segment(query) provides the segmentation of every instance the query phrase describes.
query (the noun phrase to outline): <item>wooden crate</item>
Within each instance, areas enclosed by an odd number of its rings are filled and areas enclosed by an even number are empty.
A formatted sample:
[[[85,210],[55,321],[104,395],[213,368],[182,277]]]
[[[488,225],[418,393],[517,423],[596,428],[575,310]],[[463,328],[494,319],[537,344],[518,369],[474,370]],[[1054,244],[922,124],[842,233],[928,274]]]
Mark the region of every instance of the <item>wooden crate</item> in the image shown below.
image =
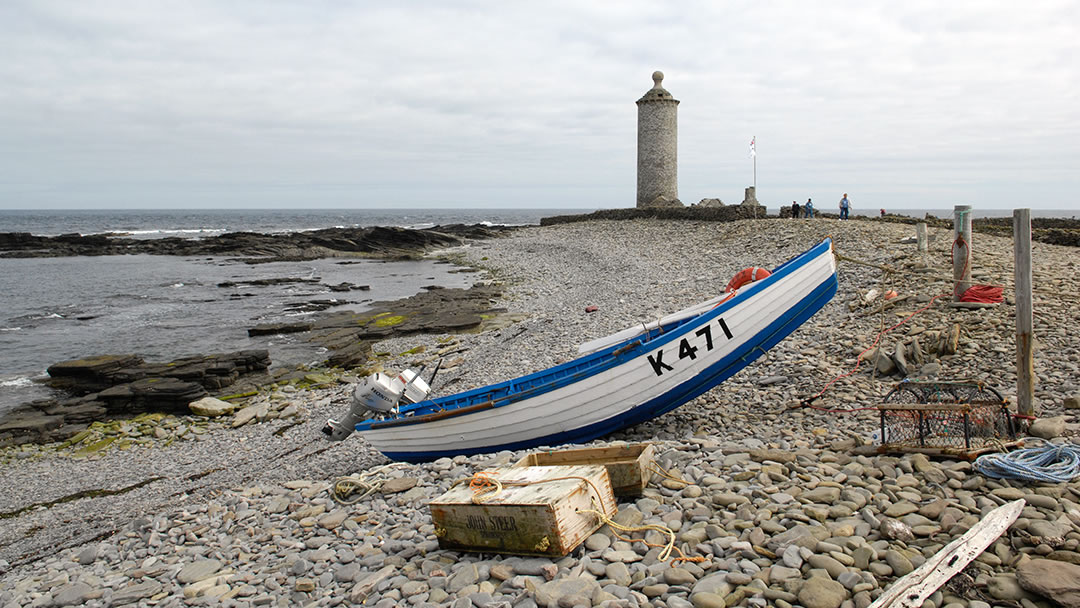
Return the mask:
[[[639,496],[653,475],[650,466],[654,459],[654,445],[646,443],[627,445],[554,451],[536,452],[528,454],[514,465],[518,467],[533,466],[555,466],[597,464],[602,465],[606,468],[610,478],[613,491],[616,496]]]
[[[569,553],[603,524],[596,515],[577,513],[582,510],[602,511],[607,517],[613,516],[617,509],[608,474],[604,467],[597,465],[556,467],[503,467],[488,474],[505,484],[501,491],[479,504],[473,502],[474,492],[467,483],[457,485],[429,504],[440,547],[454,550],[552,556],[560,557]]]

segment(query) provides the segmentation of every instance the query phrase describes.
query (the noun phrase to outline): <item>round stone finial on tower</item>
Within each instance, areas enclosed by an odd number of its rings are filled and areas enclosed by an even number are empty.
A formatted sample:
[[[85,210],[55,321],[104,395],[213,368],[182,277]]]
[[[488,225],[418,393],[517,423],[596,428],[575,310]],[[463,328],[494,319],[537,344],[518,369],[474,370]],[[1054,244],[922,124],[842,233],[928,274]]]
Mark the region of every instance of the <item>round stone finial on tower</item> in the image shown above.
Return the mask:
[[[662,81],[664,77],[663,72],[658,70],[653,72],[652,78],[654,82],[653,89],[662,89]]]

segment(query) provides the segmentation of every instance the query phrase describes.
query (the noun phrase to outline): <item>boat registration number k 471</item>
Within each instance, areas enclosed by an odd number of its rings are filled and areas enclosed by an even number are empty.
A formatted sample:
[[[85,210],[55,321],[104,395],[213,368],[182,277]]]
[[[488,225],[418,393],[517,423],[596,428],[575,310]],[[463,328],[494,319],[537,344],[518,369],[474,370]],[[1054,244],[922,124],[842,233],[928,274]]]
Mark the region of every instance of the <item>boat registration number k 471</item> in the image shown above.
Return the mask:
[[[681,339],[677,344],[673,343],[664,348],[658,350],[647,358],[656,376],[662,376],[665,371],[673,371],[673,366],[663,360],[666,354],[670,363],[677,364],[684,359],[695,360],[698,356],[699,350],[703,349],[707,352],[712,350],[716,347],[711,324],[702,327],[695,331],[692,338],[688,336]],[[717,324],[726,340],[731,340],[734,335],[722,317],[718,319]]]

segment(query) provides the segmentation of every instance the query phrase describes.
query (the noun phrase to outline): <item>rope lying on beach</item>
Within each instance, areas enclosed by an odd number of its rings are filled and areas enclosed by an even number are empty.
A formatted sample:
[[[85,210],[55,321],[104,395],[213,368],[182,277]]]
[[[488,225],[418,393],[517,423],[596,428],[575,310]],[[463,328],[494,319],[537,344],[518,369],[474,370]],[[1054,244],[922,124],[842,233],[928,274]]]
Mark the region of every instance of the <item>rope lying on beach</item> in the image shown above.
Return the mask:
[[[998,479],[1013,479],[1021,481],[1055,483],[1068,482],[1080,475],[1080,446],[1069,444],[1051,445],[1034,448],[1021,449],[1007,454],[989,454],[979,457],[974,464],[974,469],[984,475]]]
[[[405,465],[405,463],[390,463],[363,474],[340,477],[335,481],[332,490],[332,496],[337,502],[347,505],[354,504],[366,498],[379,491],[388,480],[387,478],[369,479],[386,470]]]
[[[640,542],[652,548],[661,548],[658,560],[663,561],[672,560],[676,562],[682,561],[703,562],[705,557],[688,557],[676,544],[676,534],[669,527],[656,524],[645,524],[637,526],[625,526],[613,520],[600,509],[579,509],[575,513],[592,515],[611,528],[613,535],[620,540],[631,543]],[[591,479],[578,476],[568,476],[528,481],[500,480],[494,472],[475,472],[468,481],[469,487],[473,492],[472,503],[477,504],[484,504],[499,494],[505,486],[527,486],[555,481],[574,480],[582,481],[592,489],[593,493],[590,497],[591,506],[597,507],[603,496]],[[659,532],[668,537],[664,545],[657,545],[641,539],[620,536],[619,531],[630,533],[651,530]],[[660,474],[683,483],[689,483],[665,473]],[[679,554],[672,557],[673,551]]]

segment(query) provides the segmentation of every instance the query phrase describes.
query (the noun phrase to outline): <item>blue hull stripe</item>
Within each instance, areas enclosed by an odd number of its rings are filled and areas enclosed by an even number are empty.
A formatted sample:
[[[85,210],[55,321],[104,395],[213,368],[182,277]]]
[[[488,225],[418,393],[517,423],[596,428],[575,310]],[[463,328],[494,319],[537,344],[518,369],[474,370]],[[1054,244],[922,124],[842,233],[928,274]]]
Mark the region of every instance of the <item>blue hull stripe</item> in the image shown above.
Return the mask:
[[[789,335],[823,307],[837,292],[838,283],[835,273],[805,297],[786,314],[780,317],[745,343],[740,348],[704,370],[692,379],[653,399],[609,419],[576,429],[518,442],[474,448],[445,451],[395,452],[384,450],[383,454],[394,461],[423,462],[446,457],[567,444],[587,442],[613,432],[654,418],[668,412],[708,391],[741,370]],[[717,314],[722,314],[723,310],[713,310]]]

